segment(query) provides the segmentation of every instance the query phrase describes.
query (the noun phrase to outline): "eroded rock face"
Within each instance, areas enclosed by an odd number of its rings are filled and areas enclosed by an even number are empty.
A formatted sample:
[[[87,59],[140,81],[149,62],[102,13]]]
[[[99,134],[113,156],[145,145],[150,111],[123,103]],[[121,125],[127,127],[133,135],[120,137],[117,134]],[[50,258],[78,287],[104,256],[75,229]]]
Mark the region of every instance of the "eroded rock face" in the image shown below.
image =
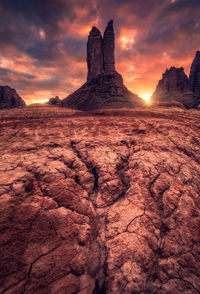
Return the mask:
[[[92,31],[91,29],[88,39],[87,46],[87,60],[88,70],[87,81],[89,81],[95,78],[96,76],[104,71],[103,64],[103,57],[102,38],[101,33],[96,27],[92,27]]]
[[[94,79],[86,83],[80,88],[72,94],[62,101],[62,105],[69,108],[81,110],[88,110],[106,108],[139,107],[144,106],[144,101],[135,94],[132,93],[124,86],[122,76],[116,72],[110,73],[103,73],[99,75]]]
[[[18,113],[17,122],[1,116],[0,127],[1,144],[0,149],[1,160],[0,171],[0,265],[0,292],[8,294],[35,293],[44,294],[51,293],[70,294],[74,293],[85,294],[156,293],[160,294],[173,293],[196,294],[200,292],[200,200],[199,196],[200,186],[200,113],[196,110],[185,111],[180,109],[176,111],[151,109],[142,111],[112,111],[102,112],[100,116],[92,116],[92,112],[83,114],[66,112],[66,116],[51,118],[25,119]]]
[[[12,87],[6,86],[0,86],[0,109],[7,109],[11,108],[20,107],[26,106],[26,105],[22,98],[17,94],[16,90],[11,88]]]
[[[124,86],[122,77],[119,73],[115,71],[114,41],[113,21],[110,20],[105,30],[103,40],[100,31],[95,27],[93,27],[89,35],[87,45],[87,65],[88,67],[87,82],[81,87],[62,101],[62,105],[69,108],[81,110],[87,110],[103,108],[112,108],[133,107],[144,106],[144,101],[135,94],[132,93]]]
[[[113,20],[110,20],[105,30],[104,34],[103,39],[101,33],[97,28],[93,26],[91,31],[90,32],[88,37],[87,48],[87,62],[88,70],[87,81],[90,81],[94,79],[100,74],[104,72],[107,73],[114,72],[115,70],[114,44],[114,35]]]
[[[197,97],[198,103],[199,105],[200,99],[200,51],[198,51],[197,50],[196,55],[191,66],[190,75],[189,77],[190,81],[191,88],[194,93]]]
[[[185,106],[190,107],[194,105],[193,93],[190,88],[190,85],[189,80],[185,73],[183,67],[179,68],[171,67],[172,68],[166,70],[158,84],[155,91],[152,96],[153,101],[165,102],[176,101],[180,102],[185,105]]]
[[[200,51],[197,51],[191,67],[189,78],[185,75],[183,68],[178,68],[172,67],[164,73],[162,78],[159,82],[157,86],[155,91],[152,96],[152,100],[158,102],[164,102],[177,101],[183,103],[186,107],[193,108],[197,108],[200,102]]]
[[[103,50],[104,64],[104,68],[105,72],[110,72],[115,71],[115,65],[114,46],[114,35],[113,20],[110,20],[105,30],[103,40]]]

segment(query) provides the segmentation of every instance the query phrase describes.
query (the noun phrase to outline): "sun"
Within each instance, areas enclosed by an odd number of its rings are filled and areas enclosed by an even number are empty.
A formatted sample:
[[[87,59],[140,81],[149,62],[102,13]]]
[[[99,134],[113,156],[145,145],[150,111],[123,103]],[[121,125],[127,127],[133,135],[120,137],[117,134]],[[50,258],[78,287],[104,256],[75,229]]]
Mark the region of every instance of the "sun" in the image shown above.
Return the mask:
[[[132,48],[134,42],[134,38],[133,37],[129,37],[123,36],[120,38],[121,43],[121,47],[124,49],[128,50]]]
[[[139,95],[142,96],[140,97],[144,99],[147,104],[150,104],[151,100],[151,94],[149,93],[146,93]]]

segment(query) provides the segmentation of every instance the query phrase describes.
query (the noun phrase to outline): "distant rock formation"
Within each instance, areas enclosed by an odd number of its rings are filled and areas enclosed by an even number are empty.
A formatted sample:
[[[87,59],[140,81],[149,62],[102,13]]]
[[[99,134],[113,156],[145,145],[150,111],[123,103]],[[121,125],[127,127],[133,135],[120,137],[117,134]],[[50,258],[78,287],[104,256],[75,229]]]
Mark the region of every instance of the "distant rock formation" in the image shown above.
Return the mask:
[[[114,42],[114,33],[113,22],[111,19],[106,27],[103,38],[100,31],[96,27],[92,27],[88,37],[87,48],[87,65],[88,67],[87,82],[77,90],[62,101],[62,105],[69,108],[83,110],[88,110],[104,108],[138,107],[146,105],[143,100],[135,94],[132,93],[124,86],[122,77],[115,69]]]
[[[189,74],[190,85],[192,90],[198,101],[199,104],[200,102],[200,51],[198,51],[197,50],[196,55],[191,66],[190,75]]]
[[[26,106],[26,104],[22,98],[17,94],[16,90],[8,86],[0,86],[0,109],[6,109],[18,107],[22,107]]]
[[[156,90],[152,96],[153,101],[166,102],[176,101],[180,102],[189,107],[193,105],[193,94],[191,90],[190,89],[190,85],[189,80],[184,71],[183,67],[180,68],[172,67],[171,68],[166,70],[162,77],[162,78],[158,83]]]
[[[179,68],[172,67],[164,73],[161,80],[159,81],[155,91],[152,96],[152,100],[155,102],[170,102],[175,100],[184,104],[185,106],[190,108],[195,107],[200,103],[200,51],[197,51],[193,63],[192,62],[189,78],[185,75],[183,67]]]
[[[52,105],[60,105],[61,103],[61,99],[57,96],[50,98],[48,102],[47,103],[47,104]]]

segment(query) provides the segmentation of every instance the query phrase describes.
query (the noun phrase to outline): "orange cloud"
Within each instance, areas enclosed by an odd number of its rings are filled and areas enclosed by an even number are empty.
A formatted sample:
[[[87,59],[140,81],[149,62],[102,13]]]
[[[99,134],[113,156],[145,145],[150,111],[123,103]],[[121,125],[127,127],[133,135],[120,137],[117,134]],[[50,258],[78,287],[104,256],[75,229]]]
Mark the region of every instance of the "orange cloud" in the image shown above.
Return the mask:
[[[14,5],[12,1],[0,1],[1,20],[0,35],[1,48],[0,61],[0,85],[7,84],[15,88],[26,101],[42,101],[56,95],[64,98],[83,84],[86,80],[87,69],[86,62],[86,47],[87,37],[92,26],[97,26],[102,32],[109,19],[114,18],[115,33],[116,69],[123,76],[125,85],[133,92],[147,98],[155,89],[157,83],[165,70],[171,66],[184,67],[187,75],[196,50],[199,50],[200,38],[199,32],[200,28],[199,16],[200,2],[193,0],[189,1],[156,1],[156,6],[154,0],[145,1],[115,0],[97,0],[91,1],[85,0],[69,1],[58,0],[51,4],[41,2],[36,5],[34,1],[30,0],[34,9],[26,10],[25,0],[21,0],[19,6]],[[20,14],[21,18],[15,18]]]

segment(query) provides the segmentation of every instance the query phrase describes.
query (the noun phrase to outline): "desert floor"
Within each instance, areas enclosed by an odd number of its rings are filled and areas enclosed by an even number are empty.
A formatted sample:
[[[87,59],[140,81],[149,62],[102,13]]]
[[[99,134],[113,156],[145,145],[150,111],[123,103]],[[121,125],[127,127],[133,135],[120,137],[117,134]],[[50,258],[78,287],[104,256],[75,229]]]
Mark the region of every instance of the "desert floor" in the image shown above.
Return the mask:
[[[31,293],[70,294],[75,293],[84,294],[155,293],[192,294],[200,293],[200,110],[184,110],[177,108],[156,108],[129,110],[103,110],[87,112],[81,112],[55,107],[35,105],[26,108],[0,111],[0,277],[0,293],[11,294]]]

